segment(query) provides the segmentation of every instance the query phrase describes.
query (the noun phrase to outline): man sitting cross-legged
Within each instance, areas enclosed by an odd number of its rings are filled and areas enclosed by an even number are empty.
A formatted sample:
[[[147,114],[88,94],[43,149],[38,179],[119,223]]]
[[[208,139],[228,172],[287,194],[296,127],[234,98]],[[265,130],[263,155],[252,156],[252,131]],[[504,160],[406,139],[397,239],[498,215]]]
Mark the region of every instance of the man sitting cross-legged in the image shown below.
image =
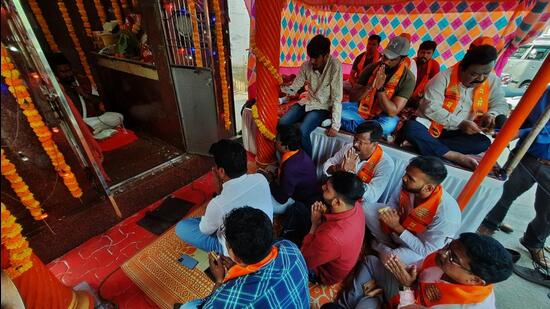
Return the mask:
[[[345,146],[332,157],[325,162],[322,169],[327,177],[338,171],[347,171],[356,174],[363,182],[365,190],[363,197],[363,203],[377,203],[388,184],[394,169],[394,163],[392,159],[384,153],[378,142],[382,136],[382,129],[379,123],[375,121],[366,121],[357,127],[353,142]]]
[[[423,155],[432,155],[444,158],[470,169],[475,169],[478,163],[470,154],[478,154],[484,152],[491,144],[490,138],[482,134],[482,130],[490,130],[494,125],[496,115],[508,113],[508,109],[501,86],[500,80],[493,71],[497,55],[496,49],[489,45],[481,45],[469,49],[463,60],[451,68],[436,75],[426,86],[424,96],[420,103],[419,116],[414,120],[410,120],[403,126],[403,133],[406,140],[410,143]]]
[[[227,254],[222,227],[223,217],[233,209],[247,205],[262,210],[271,220],[273,216],[273,209],[269,185],[265,177],[260,174],[247,174],[247,162],[246,153],[242,145],[236,142],[223,139],[211,146],[209,151],[214,157],[215,165],[213,172],[221,192],[208,203],[205,214],[200,218],[190,218],[180,221],[176,226],[176,234],[182,240],[204,251],[212,251]]]
[[[367,256],[354,279],[353,286],[341,296],[336,304],[328,304],[321,308],[349,308],[374,309],[386,305],[390,308],[440,308],[487,309],[496,308],[493,284],[507,279],[512,275],[513,264],[511,256],[508,252],[498,241],[486,236],[482,236],[472,233],[462,233],[460,237],[427,257],[422,262],[415,265],[408,265],[395,256],[384,263],[375,256]]]
[[[365,218],[359,202],[364,192],[363,185],[356,175],[346,172],[335,172],[327,181],[323,187],[323,196],[324,202],[317,202],[311,206],[311,227],[302,244],[301,249],[309,270],[310,281],[329,285],[340,282],[345,279],[357,262],[362,246],[365,228]]]
[[[180,309],[199,308],[309,308],[309,295],[307,271],[304,259],[296,245],[289,241],[284,240],[273,243],[273,228],[269,217],[260,210],[246,206],[234,209],[224,218],[225,240],[228,251],[228,257],[209,253],[210,271],[215,279],[214,291],[204,299],[194,300],[179,307]]]
[[[441,183],[446,177],[447,171],[442,161],[435,157],[426,157],[420,156],[411,160],[402,179],[402,187],[391,199],[389,205],[381,204],[365,204],[364,207],[368,229],[375,238],[372,242],[372,248],[377,251],[382,261],[387,261],[390,255],[396,255],[407,264],[417,262],[444,245],[446,238],[455,236],[461,223],[461,213],[457,203],[452,196],[443,189]]]
[[[295,125],[279,125],[277,128],[277,134],[275,144],[277,150],[281,155],[279,166],[278,176],[270,182],[270,187],[273,200],[273,207],[274,214],[281,214],[285,212],[286,208],[297,202],[310,205],[317,200],[321,196],[320,187],[317,183],[315,164],[306,152],[301,149],[301,138],[300,129]]]
[[[407,39],[401,36],[392,38],[382,53],[381,61],[365,68],[359,77],[357,83],[350,93],[350,102],[342,104],[342,128],[349,132],[354,132],[357,126],[367,120],[377,120],[381,125],[385,136],[391,134],[396,128],[399,121],[398,113],[402,110],[413,91],[415,84],[415,79],[407,64],[406,60],[410,45]]]

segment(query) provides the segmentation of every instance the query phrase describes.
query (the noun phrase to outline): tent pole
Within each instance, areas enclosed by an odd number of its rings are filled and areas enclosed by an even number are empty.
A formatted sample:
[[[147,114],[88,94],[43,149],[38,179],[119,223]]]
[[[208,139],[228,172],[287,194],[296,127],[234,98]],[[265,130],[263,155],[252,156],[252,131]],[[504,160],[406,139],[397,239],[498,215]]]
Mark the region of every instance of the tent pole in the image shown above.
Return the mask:
[[[501,153],[515,135],[542,95],[550,82],[550,57],[547,57],[514,111],[513,112],[482,159],[479,165],[474,172],[456,200],[463,211],[474,194],[485,177],[489,174]]]

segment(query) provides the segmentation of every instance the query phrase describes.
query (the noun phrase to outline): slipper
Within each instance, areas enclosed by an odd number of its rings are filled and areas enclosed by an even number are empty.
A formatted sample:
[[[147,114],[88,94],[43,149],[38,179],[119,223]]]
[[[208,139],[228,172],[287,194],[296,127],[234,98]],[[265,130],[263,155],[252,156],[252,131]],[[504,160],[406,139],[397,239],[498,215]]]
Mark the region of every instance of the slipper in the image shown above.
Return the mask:
[[[538,271],[528,268],[516,265],[514,265],[513,270],[514,273],[520,277],[526,280],[534,283],[540,285],[550,288],[550,276],[544,274]]]
[[[517,251],[512,249],[506,248],[506,249],[510,254],[512,256],[512,260],[514,264],[521,258],[521,254]]]
[[[513,229],[511,225],[504,223],[500,225],[499,228],[501,231],[508,234],[513,233],[514,230]]]

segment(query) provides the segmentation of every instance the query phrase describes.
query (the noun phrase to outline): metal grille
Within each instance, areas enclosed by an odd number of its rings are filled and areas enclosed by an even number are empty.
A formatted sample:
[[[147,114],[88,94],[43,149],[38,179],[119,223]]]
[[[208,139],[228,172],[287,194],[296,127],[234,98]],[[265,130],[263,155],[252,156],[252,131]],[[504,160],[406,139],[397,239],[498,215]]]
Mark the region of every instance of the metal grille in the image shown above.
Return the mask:
[[[182,65],[196,67],[205,67],[210,68],[212,65],[212,51],[210,25],[208,7],[208,0],[172,0],[168,1],[164,0],[159,0],[160,9],[165,38],[167,43],[170,61],[170,65]],[[198,39],[199,43],[195,47],[193,34],[196,29],[194,29],[192,13],[188,3],[194,1],[195,5],[196,17],[198,29]],[[199,53],[203,62],[199,66],[197,61]]]

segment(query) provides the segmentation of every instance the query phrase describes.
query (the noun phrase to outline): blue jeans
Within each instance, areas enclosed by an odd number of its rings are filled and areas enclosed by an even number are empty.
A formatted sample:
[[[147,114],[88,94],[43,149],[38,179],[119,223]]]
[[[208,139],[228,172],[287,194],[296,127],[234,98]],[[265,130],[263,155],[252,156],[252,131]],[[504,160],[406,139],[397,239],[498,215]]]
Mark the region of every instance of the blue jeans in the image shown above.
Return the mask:
[[[317,127],[326,119],[330,117],[330,114],[328,110],[314,110],[307,112],[305,110],[305,106],[296,104],[290,108],[279,120],[279,125],[291,125],[297,123],[301,121],[300,129],[301,135],[302,148],[310,157],[312,152],[312,146],[310,136],[311,132]]]
[[[223,249],[216,235],[217,234],[210,235],[206,235],[201,232],[199,226],[201,218],[189,218],[181,221],[177,223],[176,228],[176,234],[180,239],[189,244],[195,247],[207,252],[214,251],[218,253],[223,253]]]
[[[454,131],[443,131],[439,138],[434,138],[425,126],[415,120],[409,120],[404,124],[402,131],[406,140],[414,146],[421,155],[426,155],[442,157],[445,154],[450,151],[455,151],[464,154],[478,154],[487,150],[491,143],[489,138],[482,134],[477,134],[469,135],[458,130]]]
[[[358,126],[368,120],[361,117],[358,112],[358,102],[347,102],[342,104],[342,113],[341,128],[350,133],[355,133],[357,126]],[[386,114],[383,114],[379,116],[372,119],[378,122],[382,127],[384,136],[388,136],[396,129],[400,119],[398,116],[390,116]]]

